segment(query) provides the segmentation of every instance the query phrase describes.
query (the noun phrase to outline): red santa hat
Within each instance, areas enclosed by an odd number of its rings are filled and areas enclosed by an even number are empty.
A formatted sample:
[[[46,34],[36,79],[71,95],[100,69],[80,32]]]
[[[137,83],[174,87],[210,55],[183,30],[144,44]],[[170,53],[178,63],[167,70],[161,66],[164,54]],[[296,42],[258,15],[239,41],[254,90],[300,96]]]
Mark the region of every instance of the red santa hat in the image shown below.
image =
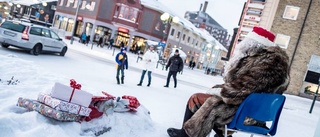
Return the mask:
[[[251,33],[250,31],[246,37],[247,38],[249,38],[259,42],[260,43],[266,46],[275,46],[274,42],[275,38],[275,35],[271,32],[261,27],[255,26],[252,31]]]

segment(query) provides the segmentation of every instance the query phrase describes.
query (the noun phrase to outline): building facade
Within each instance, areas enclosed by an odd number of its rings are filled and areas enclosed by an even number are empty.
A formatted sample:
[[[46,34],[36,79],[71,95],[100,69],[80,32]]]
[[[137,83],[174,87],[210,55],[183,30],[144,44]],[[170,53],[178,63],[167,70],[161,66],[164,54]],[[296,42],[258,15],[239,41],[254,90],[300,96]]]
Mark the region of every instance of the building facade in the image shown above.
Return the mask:
[[[243,13],[239,23],[239,27],[233,49],[237,46],[237,43],[241,41],[252,28],[257,25],[272,31],[276,36],[275,43],[285,50],[289,56],[290,60],[290,76],[291,78],[287,93],[304,96],[309,96],[316,92],[318,86],[320,74],[320,29],[318,16],[320,11],[319,7],[319,2],[314,0],[310,0],[302,2],[298,0],[289,1],[271,0],[249,0],[244,4]]]
[[[298,95],[303,95],[309,91],[313,93],[316,92],[319,81],[320,69],[320,29],[320,21],[319,17],[320,10],[319,5],[319,1],[313,0],[308,0],[302,2],[298,0],[293,0],[289,1],[279,1],[278,7],[276,13],[271,30],[273,32],[277,35],[276,39],[276,43],[282,47],[286,50],[290,58],[290,67],[291,71],[290,73],[291,79],[290,84],[288,88],[288,92]],[[315,80],[308,80],[311,76]]]
[[[208,31],[211,36],[212,36],[220,43],[225,47],[228,47],[230,43],[229,44],[230,39],[230,35],[228,35],[227,29],[224,28],[209,15],[206,11],[208,3],[208,1],[205,1],[204,7],[201,11],[201,9],[198,11],[191,12],[193,11],[187,11],[185,14],[184,18],[185,18],[195,25],[196,27],[206,29],[204,30]]]
[[[265,28],[268,30],[270,30],[273,23],[273,19],[274,19],[276,13],[279,0],[247,0],[249,1],[245,2],[239,23],[239,28],[237,34],[235,38],[235,42],[233,44],[233,49],[235,48],[236,44],[242,41],[246,36],[249,32],[251,32],[254,26],[260,26]]]
[[[59,0],[57,4],[57,8],[53,23],[53,29],[61,35],[68,37],[72,35],[79,37],[83,33],[90,36],[90,41],[97,41],[102,37],[107,37],[107,39],[114,39],[116,47],[119,47],[121,43],[129,47],[130,50],[136,50],[138,47],[140,51],[145,51],[147,44],[143,41],[150,40],[165,43],[164,54],[164,59],[169,57],[172,48],[177,47],[184,51],[187,55],[185,59],[186,63],[192,60],[198,62],[202,46],[213,41],[203,36],[202,32],[191,23],[184,19],[180,19],[179,23],[166,23],[159,18],[166,11],[163,5],[155,0],[86,0]],[[76,22],[75,20],[75,16],[77,9],[78,2],[80,3]],[[174,17],[174,13],[169,12],[170,16]],[[73,31],[74,24],[76,29]]]

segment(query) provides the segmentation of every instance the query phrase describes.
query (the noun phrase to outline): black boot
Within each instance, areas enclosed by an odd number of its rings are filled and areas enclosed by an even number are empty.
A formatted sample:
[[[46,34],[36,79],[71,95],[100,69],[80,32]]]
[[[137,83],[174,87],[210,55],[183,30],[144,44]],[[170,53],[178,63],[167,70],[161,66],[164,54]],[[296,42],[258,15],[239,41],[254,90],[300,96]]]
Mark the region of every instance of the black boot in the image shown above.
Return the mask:
[[[117,81],[117,84],[121,84],[120,83],[119,77],[116,77]]]
[[[148,82],[147,86],[149,87],[151,84],[151,82]]]
[[[137,84],[137,86],[142,86],[142,83],[138,83],[140,84]]]
[[[124,84],[124,77],[125,76],[121,77],[121,84]]]
[[[182,129],[170,128],[166,130],[168,131],[167,132],[170,137],[188,137],[188,136],[183,128]],[[183,125],[186,121],[187,121],[192,117],[194,113],[191,111],[190,110],[188,107],[188,106],[187,104],[186,109],[183,122],[182,127]]]

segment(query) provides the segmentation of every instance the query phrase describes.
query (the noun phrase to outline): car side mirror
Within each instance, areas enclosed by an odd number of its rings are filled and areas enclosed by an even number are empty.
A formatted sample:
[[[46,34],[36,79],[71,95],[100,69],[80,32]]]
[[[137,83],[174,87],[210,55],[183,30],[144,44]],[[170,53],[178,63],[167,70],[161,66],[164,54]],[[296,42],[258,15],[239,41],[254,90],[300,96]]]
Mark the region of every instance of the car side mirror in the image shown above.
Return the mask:
[[[59,41],[62,41],[62,39],[60,38],[56,39]]]

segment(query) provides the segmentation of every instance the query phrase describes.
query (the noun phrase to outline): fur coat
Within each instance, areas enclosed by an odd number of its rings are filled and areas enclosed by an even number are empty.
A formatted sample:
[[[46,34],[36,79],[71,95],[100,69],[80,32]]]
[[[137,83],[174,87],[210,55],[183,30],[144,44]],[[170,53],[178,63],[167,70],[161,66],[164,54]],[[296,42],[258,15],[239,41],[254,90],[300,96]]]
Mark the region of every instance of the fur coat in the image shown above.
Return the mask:
[[[226,75],[224,79],[224,84],[220,85],[221,90],[219,95],[214,95],[206,100],[205,102],[187,122],[185,122],[183,127],[188,135],[191,137],[205,137],[211,132],[214,126],[223,128],[224,125],[231,122],[237,109],[242,102],[250,93],[257,92],[271,93],[282,94],[286,89],[289,83],[289,64],[288,66],[289,59],[286,53],[280,47],[276,46],[267,47],[262,45],[254,46],[247,48],[238,50],[239,53],[231,59],[231,65],[228,66],[226,70]],[[255,45],[259,43],[251,43],[251,45]]]

